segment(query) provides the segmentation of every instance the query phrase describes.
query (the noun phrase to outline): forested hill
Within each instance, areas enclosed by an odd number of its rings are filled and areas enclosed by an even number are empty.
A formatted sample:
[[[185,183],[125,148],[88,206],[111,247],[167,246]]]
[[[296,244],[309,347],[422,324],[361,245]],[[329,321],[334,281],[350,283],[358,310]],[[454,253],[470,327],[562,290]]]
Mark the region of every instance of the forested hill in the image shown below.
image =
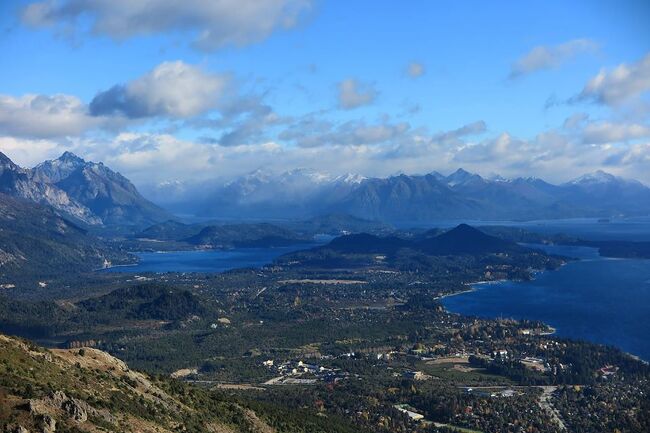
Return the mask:
[[[73,272],[87,271],[113,264],[131,263],[135,258],[106,245],[73,223],[62,217],[49,206],[42,206],[26,200],[19,199],[0,193],[0,284],[14,284],[16,278],[34,278]]]
[[[424,236],[413,239],[403,239],[395,236],[383,237],[363,233],[338,237],[326,245],[318,248],[322,250],[331,250],[339,253],[366,254],[394,254],[397,250],[406,248],[432,255],[472,255],[494,253],[520,252],[526,250],[514,242],[489,235],[466,224],[462,224],[450,230],[434,236]]]

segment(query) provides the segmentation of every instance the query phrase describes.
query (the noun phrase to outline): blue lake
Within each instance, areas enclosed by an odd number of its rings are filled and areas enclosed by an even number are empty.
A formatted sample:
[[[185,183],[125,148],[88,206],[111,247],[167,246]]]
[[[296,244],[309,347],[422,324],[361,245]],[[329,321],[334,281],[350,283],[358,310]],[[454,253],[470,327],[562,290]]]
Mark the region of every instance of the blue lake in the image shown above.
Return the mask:
[[[119,266],[103,270],[102,272],[135,273],[195,272],[206,273],[217,273],[239,268],[260,267],[271,263],[279,256],[295,251],[312,247],[317,244],[302,244],[292,246],[269,248],[239,248],[228,250],[210,250],[188,251],[135,253],[140,259],[138,264],[130,266]]]
[[[556,328],[559,336],[567,337],[614,345],[646,360],[650,360],[650,260],[616,259],[601,258],[595,249],[580,247],[568,247],[554,246],[543,248],[550,252],[580,258],[580,261],[572,262],[557,270],[538,274],[534,280],[522,282],[509,281],[475,285],[475,291],[444,298],[443,303],[449,311],[468,315],[492,318],[499,317],[540,320]]]
[[[607,259],[600,257],[596,249],[581,247],[545,246],[547,252],[582,258],[555,271],[540,273],[535,280],[526,282],[503,282],[476,286],[476,291],[446,298],[442,301],[448,310],[466,315],[541,320],[556,328],[558,335],[614,345],[650,361],[650,260]],[[198,272],[213,273],[247,267],[259,267],[272,263],[277,257],[290,252],[313,247],[316,243],[276,248],[244,248],[222,251],[216,250],[155,253],[139,253],[140,263],[134,266],[116,267],[103,271],[130,273]],[[590,239],[650,240],[650,220],[644,218],[603,223],[592,220],[545,221],[510,224],[501,222],[500,225],[515,225],[535,231],[558,233],[563,232]],[[459,222],[451,221],[447,224],[431,223],[429,227],[453,226]]]

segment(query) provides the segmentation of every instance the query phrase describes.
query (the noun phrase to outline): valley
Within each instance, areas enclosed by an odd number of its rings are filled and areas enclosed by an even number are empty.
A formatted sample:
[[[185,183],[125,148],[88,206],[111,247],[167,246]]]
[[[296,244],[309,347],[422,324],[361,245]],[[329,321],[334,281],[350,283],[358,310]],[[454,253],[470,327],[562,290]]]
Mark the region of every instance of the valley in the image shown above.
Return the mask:
[[[466,291],[474,281],[532,278],[535,270],[556,269],[569,259],[550,255],[463,225],[450,230],[423,232],[414,237],[384,237],[366,234],[343,236],[321,245],[285,254],[260,267],[213,273],[99,273],[93,280],[79,276],[85,288],[82,294],[71,284],[52,285],[23,298],[0,298],[1,332],[16,333],[50,346],[94,356],[96,349],[106,351],[134,368],[156,376],[156,386],[177,390],[188,386],[196,403],[199,395],[222,402],[235,411],[253,411],[259,422],[249,431],[296,431],[306,425],[331,431],[409,432],[422,430],[502,432],[517,431],[508,420],[516,419],[533,432],[554,432],[581,427],[567,415],[583,397],[594,403],[614,395],[636,409],[610,421],[633,431],[643,425],[645,407],[640,392],[647,392],[650,371],[644,363],[615,348],[556,337],[546,324],[534,321],[467,317],[446,311],[439,298]],[[203,420],[223,421],[231,416],[218,411]],[[284,414],[287,407],[302,414],[291,422]],[[33,419],[17,408],[12,410],[17,420]],[[15,398],[25,398],[24,391],[14,388]],[[0,373],[10,383],[15,372]],[[126,405],[117,413],[134,414]],[[100,424],[110,430],[118,421]],[[155,421],[169,426],[161,414]],[[408,405],[410,413],[395,408]],[[56,416],[66,424],[68,415]],[[78,427],[90,425],[70,420]]]
[[[608,431],[613,427],[629,433],[645,428],[650,372],[647,363],[617,348],[574,339],[533,316],[514,320],[476,310],[456,314],[454,305],[470,306],[471,288],[478,282],[525,284],[540,281],[539,275],[557,275],[591,258],[573,252],[588,250],[594,255],[644,259],[648,242],[635,236],[585,237],[585,226],[542,221],[474,226],[448,221],[437,226],[376,221],[340,212],[269,221],[180,220],[141,202],[138,192],[110,169],[66,154],[31,171],[8,167],[35,185],[51,185],[90,211],[101,223],[80,220],[66,208],[15,193],[21,189],[5,189],[0,216],[3,258],[0,300],[0,332],[30,339],[48,350],[11,337],[2,337],[3,351],[0,367],[0,398],[4,429],[43,429],[56,424],[57,431],[131,431],[302,432],[518,432]],[[448,179],[438,176],[436,182],[484,182],[462,171]],[[598,422],[570,415],[586,406],[598,415]],[[602,409],[611,398],[625,403],[626,411]],[[88,200],[88,194],[101,198],[104,190],[111,201]],[[418,212],[405,208],[410,219],[418,220]],[[624,232],[619,218],[611,226]]]

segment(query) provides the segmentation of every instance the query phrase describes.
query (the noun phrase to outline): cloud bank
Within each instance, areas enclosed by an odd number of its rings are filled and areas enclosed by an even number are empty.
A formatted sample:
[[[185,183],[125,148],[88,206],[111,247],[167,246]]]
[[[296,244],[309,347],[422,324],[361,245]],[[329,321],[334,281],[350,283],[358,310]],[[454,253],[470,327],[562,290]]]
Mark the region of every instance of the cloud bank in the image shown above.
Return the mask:
[[[39,27],[62,27],[78,31],[82,29],[83,18],[91,19],[90,32],[97,35],[105,35],[117,40],[122,40],[136,36],[177,32],[189,33],[193,35],[193,46],[204,51],[213,51],[228,45],[241,46],[260,41],[267,37],[277,29],[288,29],[296,26],[302,16],[312,8],[310,0],[166,0],[144,1],[132,0],[45,0],[28,4],[22,12],[22,21],[30,26]]]
[[[28,94],[20,97],[15,97],[7,95],[0,95],[0,132],[11,136],[39,138],[47,138],[79,135],[90,129],[101,127],[107,124],[106,118],[94,117],[89,114],[86,106],[81,100],[74,96],[61,94],[49,95]]]
[[[649,125],[586,120],[570,129],[562,127],[545,131],[530,139],[517,137],[505,131],[487,135],[488,128],[481,120],[446,131],[429,132],[423,128],[412,128],[409,124],[383,119],[375,123],[359,120],[340,123],[303,118],[295,120],[275,138],[244,141],[226,146],[219,143],[182,139],[163,133],[122,133],[112,138],[82,138],[62,140],[41,140],[0,137],[0,148],[20,163],[29,165],[70,150],[88,159],[105,162],[134,180],[138,186],[148,186],[178,181],[194,183],[217,178],[231,178],[265,167],[278,172],[298,168],[315,168],[335,174],[357,173],[369,176],[388,176],[399,170],[408,173],[448,172],[459,167],[485,175],[496,173],[511,177],[533,174],[552,181],[563,181],[583,173],[604,169],[618,175],[635,178],[650,184],[650,173],[647,169],[650,158],[650,129]]]

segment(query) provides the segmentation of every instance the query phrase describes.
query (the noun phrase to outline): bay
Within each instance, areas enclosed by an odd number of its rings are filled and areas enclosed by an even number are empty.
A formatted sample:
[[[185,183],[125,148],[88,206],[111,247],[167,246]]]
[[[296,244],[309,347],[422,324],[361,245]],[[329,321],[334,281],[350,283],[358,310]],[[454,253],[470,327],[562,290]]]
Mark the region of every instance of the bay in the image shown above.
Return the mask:
[[[560,336],[613,345],[646,360],[650,360],[650,260],[620,259],[601,258],[595,249],[582,247],[538,246],[552,253],[580,257],[579,261],[571,262],[557,270],[539,273],[533,281],[507,281],[475,285],[476,290],[443,299],[443,304],[449,311],[467,315],[490,318],[502,317],[507,318],[540,320],[554,327]]]

